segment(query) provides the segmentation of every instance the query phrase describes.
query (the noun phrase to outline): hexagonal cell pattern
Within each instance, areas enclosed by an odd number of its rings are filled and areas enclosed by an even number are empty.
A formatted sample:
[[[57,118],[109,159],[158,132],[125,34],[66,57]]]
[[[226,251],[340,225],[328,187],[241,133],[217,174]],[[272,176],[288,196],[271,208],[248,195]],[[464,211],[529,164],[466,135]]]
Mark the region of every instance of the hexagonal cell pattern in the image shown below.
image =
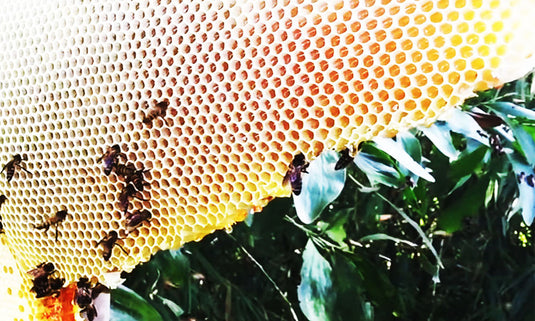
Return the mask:
[[[532,0],[348,1],[265,0],[109,1],[54,0],[46,1],[1,1],[0,24],[0,164],[8,164],[18,153],[22,156],[0,176],[0,191],[8,197],[0,210],[7,243],[24,272],[45,261],[52,262],[69,283],[84,275],[102,278],[107,271],[129,271],[160,249],[173,248],[244,219],[249,211],[261,209],[271,198],[290,195],[290,188],[281,184],[293,156],[301,152],[311,159],[327,149],[338,149],[380,136],[393,136],[399,129],[428,124],[473,93],[522,75],[533,67],[534,41],[526,41],[532,33],[534,8]],[[141,192],[125,194],[126,179],[115,173],[105,175],[101,156],[116,143],[125,156],[118,158],[121,163],[131,162],[149,184]],[[152,218],[128,234],[125,226],[128,216],[137,210],[150,210]],[[111,230],[118,233],[117,245],[112,248],[109,261],[103,259],[103,244],[97,245]],[[62,222],[47,229],[36,229],[65,209],[69,214]],[[14,175],[8,183],[5,175]]]
[[[2,307],[10,307],[2,310],[4,320],[22,320],[26,318],[31,309],[28,301],[26,292],[27,290],[23,284],[23,280],[18,268],[17,263],[8,246],[4,236],[0,236],[0,285],[0,296],[4,302],[2,302]]]

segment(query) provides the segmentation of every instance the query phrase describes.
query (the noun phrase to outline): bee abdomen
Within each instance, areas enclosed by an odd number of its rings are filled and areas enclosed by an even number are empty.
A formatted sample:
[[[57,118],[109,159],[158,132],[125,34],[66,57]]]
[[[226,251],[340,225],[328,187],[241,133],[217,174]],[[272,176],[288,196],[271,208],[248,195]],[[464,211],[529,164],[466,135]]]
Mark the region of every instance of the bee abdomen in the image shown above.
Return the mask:
[[[10,167],[7,169],[6,178],[7,176],[7,180],[9,183],[12,179],[14,175],[15,169],[14,167]]]
[[[51,224],[47,222],[36,226],[35,225],[35,229],[45,229],[45,232],[49,229],[50,225]]]
[[[300,195],[300,194],[302,190],[302,181],[299,177],[299,179],[294,179],[296,180],[291,181],[292,192],[296,195]]]

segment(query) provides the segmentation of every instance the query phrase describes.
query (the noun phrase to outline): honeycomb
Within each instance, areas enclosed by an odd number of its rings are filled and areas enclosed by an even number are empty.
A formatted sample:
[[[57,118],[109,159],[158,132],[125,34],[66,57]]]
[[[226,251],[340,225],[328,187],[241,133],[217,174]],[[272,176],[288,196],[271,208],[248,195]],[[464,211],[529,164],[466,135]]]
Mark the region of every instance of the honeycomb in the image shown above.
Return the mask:
[[[82,0],[16,1],[0,0],[0,162],[4,166],[20,154],[21,162],[12,168],[12,180],[6,180],[7,168],[0,178],[0,192],[8,197],[0,211],[4,229],[1,270],[11,281],[2,292],[16,298],[0,301],[3,311],[16,310],[10,317],[17,320],[35,318],[35,303],[13,303],[33,296],[27,271],[44,262],[52,262],[69,284],[84,276],[103,280],[106,272],[129,271],[159,250],[173,248],[244,219],[249,212],[258,211],[274,197],[290,196],[292,190],[282,181],[295,154],[302,153],[310,160],[329,148],[338,150],[378,136],[391,137],[401,129],[430,124],[477,91],[520,77],[534,67],[535,42],[532,35],[535,0],[350,1],[277,0],[151,1]],[[101,156],[115,144],[124,155],[118,161],[144,171],[143,178],[148,184],[137,197],[127,197],[127,214],[122,209],[121,196],[128,182],[117,173],[105,174]],[[125,228],[125,215],[148,209],[153,216],[134,229]],[[112,231],[118,232],[117,246],[112,247],[109,260],[103,258],[104,244],[96,245]],[[61,211],[67,211],[66,219],[48,229],[35,229]],[[16,266],[4,260],[9,254],[16,259]],[[165,110],[158,109],[164,101],[169,103]]]

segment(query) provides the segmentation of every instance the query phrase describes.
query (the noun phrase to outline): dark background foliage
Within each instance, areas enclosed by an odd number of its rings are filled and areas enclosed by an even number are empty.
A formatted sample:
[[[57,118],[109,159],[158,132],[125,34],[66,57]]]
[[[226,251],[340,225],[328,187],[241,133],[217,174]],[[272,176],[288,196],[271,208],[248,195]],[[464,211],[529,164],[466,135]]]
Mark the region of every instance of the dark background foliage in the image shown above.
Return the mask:
[[[484,92],[466,102],[462,109],[497,115],[507,122],[498,126],[481,123],[480,132],[456,129],[451,123],[439,122],[436,127],[443,145],[433,144],[427,131],[414,130],[395,141],[417,162],[430,170],[436,182],[431,183],[414,174],[412,168],[371,142],[360,146],[361,159],[347,168],[344,188],[331,204],[311,219],[311,224],[301,224],[304,213],[297,213],[291,199],[275,199],[260,213],[253,214],[244,222],[235,225],[232,232],[219,231],[204,238],[201,242],[187,244],[179,250],[159,252],[151,261],[138,267],[128,276],[124,286],[112,292],[113,319],[135,320],[436,320],[535,320],[535,246],[532,227],[526,226],[520,214],[533,215],[533,187],[527,177],[533,170],[531,150],[535,151],[532,82],[529,76],[500,88]],[[448,153],[457,155],[450,159]]]

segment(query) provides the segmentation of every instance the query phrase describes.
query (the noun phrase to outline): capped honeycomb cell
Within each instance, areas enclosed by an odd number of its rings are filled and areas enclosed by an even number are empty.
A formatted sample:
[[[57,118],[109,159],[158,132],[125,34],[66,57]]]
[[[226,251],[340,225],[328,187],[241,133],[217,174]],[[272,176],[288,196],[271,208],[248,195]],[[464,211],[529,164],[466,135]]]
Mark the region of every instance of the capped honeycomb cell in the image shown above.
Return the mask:
[[[329,148],[337,150],[380,136],[391,137],[404,128],[430,124],[477,91],[520,77],[535,67],[535,42],[533,38],[535,7],[534,0],[341,1],[281,0],[196,0],[162,1],[0,0],[0,165],[12,164],[0,176],[0,192],[8,197],[0,212],[4,229],[0,278],[12,280],[5,294],[14,298],[0,301],[2,311],[15,309],[9,319],[30,319],[38,315],[36,302],[14,304],[21,298],[33,298],[28,271],[43,262],[53,262],[68,284],[86,275],[103,281],[106,272],[129,271],[160,249],[175,248],[244,219],[249,212],[258,211],[275,197],[288,197],[292,191],[282,181],[295,154],[302,153],[310,160]],[[149,210],[153,216],[129,232],[126,224],[136,210]],[[111,231],[117,231],[119,237],[105,260],[103,239]],[[50,228],[36,229],[64,210],[70,215]],[[106,170],[115,160],[133,173],[122,175],[112,166]],[[102,159],[116,144],[119,152],[112,160]],[[4,256],[16,259],[16,264],[4,263]],[[135,177],[147,185],[136,185]]]

